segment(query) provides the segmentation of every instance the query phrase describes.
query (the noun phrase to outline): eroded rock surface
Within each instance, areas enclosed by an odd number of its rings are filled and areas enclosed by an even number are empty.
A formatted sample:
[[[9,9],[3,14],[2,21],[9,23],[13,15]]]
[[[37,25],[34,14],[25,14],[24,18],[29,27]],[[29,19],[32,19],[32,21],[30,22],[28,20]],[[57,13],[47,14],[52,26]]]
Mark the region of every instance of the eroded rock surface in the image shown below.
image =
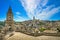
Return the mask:
[[[60,37],[48,36],[41,36],[37,37],[31,36],[18,32],[13,32],[13,35],[10,37],[9,38],[10,34],[9,34],[5,36],[6,40],[60,40]]]

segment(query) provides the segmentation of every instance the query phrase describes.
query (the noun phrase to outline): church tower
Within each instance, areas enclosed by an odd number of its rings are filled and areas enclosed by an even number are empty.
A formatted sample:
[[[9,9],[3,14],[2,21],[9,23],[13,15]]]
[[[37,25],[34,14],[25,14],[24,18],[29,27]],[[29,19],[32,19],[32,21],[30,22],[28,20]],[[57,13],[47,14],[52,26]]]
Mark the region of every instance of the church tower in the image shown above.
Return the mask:
[[[35,20],[35,16],[33,16],[33,20]]]
[[[36,20],[34,15],[33,18],[33,27],[36,28]]]
[[[5,26],[9,28],[9,30],[13,30],[14,28],[14,24],[13,15],[12,10],[10,5],[7,13],[7,16]]]

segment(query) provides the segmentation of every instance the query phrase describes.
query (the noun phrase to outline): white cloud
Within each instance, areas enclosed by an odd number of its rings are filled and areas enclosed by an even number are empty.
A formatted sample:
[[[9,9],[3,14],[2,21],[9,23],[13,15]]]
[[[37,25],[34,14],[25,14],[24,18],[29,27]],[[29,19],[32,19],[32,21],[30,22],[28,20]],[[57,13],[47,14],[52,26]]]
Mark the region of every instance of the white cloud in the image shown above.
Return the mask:
[[[48,0],[44,0],[41,2],[42,6],[45,6],[47,4]]]
[[[16,14],[14,18],[15,21],[25,21],[27,19],[23,17],[22,17],[20,12],[16,12]]]
[[[21,17],[22,16],[17,16],[17,17],[13,19],[16,21],[24,21],[25,18]]]
[[[43,20],[48,19],[56,13],[58,12],[59,10],[60,12],[59,8],[60,10],[60,7],[55,8],[54,5],[46,6],[46,5],[48,2],[48,0],[20,0],[22,4],[22,5],[26,11],[28,16],[28,17],[32,19],[34,15],[36,18],[36,19],[40,19]],[[45,6],[46,8],[45,9],[41,8]]]
[[[51,11],[45,10],[41,13],[37,13],[36,16],[36,18],[43,20],[49,19],[49,18],[55,14],[60,11],[60,7],[56,7],[58,8],[53,8]],[[47,13],[47,11],[48,11],[48,12]]]
[[[16,12],[16,15],[20,15],[21,13],[20,12]]]
[[[0,21],[5,21],[7,19],[5,18],[0,18]]]
[[[40,0],[20,0],[22,4],[22,5],[25,9],[27,13],[28,17],[32,17],[35,15],[34,12],[34,11],[40,2]],[[29,16],[29,15],[30,15],[31,16]]]

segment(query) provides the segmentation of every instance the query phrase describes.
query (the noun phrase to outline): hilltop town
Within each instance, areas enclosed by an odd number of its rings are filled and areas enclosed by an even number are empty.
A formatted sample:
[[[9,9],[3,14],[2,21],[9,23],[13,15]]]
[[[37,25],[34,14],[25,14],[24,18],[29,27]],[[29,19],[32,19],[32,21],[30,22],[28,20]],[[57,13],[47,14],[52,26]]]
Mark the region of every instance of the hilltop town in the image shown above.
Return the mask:
[[[2,25],[0,25],[0,40],[6,40],[4,39],[7,34],[11,33],[10,36],[14,35],[13,34],[12,32],[18,32],[28,35],[33,36],[37,37],[36,36],[46,35],[50,36],[48,35],[53,36],[60,36],[60,21],[48,21],[44,20],[46,21],[42,20],[35,19],[35,18],[34,16],[32,20],[31,20],[20,22],[15,22],[13,19],[13,15],[11,7],[9,7],[9,10],[8,10],[6,19]],[[1,21],[1,23],[2,23],[2,22]]]

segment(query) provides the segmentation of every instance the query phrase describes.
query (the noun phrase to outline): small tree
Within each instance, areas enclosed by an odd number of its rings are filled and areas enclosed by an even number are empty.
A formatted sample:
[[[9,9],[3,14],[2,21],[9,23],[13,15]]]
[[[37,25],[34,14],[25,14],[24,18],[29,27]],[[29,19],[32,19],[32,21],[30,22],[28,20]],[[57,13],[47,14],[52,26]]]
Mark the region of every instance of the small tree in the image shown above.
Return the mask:
[[[39,30],[42,32],[47,29],[43,27],[42,26]]]

